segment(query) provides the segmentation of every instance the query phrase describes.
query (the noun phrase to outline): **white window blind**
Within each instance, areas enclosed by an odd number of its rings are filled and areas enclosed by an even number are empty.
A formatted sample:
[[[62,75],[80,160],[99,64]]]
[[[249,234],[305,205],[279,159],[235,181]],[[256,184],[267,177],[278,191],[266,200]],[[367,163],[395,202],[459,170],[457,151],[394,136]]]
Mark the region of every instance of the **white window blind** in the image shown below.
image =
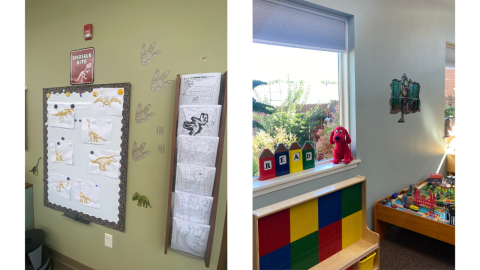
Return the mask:
[[[274,0],[253,0],[253,41],[257,43],[303,48],[317,50],[339,52],[346,52],[346,18],[309,7],[284,1]]]
[[[446,68],[455,68],[455,48],[453,48],[449,46],[446,47],[446,51],[445,64]]]

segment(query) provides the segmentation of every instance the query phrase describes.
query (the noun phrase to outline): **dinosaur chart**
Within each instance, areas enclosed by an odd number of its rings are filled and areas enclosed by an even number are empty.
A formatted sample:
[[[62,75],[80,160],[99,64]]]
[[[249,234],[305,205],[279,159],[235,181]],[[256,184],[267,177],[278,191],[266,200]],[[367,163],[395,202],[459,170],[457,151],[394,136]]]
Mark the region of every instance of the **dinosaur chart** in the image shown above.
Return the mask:
[[[115,84],[83,84],[61,87],[43,88],[43,137],[44,155],[39,162],[38,170],[43,169],[44,193],[44,205],[60,212],[75,212],[80,219],[121,231],[125,231],[125,222],[126,202],[132,194],[126,194],[127,178],[127,164],[129,152],[129,135],[130,103],[131,87],[130,83],[117,83]]]
[[[50,157],[50,162],[59,162],[71,165],[73,165],[73,141],[69,140],[54,140],[50,142],[50,149],[52,153]]]
[[[58,127],[70,129],[74,129],[74,126],[75,108],[72,108],[70,104],[62,104],[58,103],[60,104],[52,104],[48,106],[48,125],[54,127]]]
[[[179,107],[179,114],[178,135],[198,136],[217,137],[219,132],[219,126],[221,111],[221,105],[208,105],[204,106],[188,105],[184,105]]]
[[[49,189],[55,191],[54,194],[68,200],[70,200],[70,196],[71,182],[69,177],[65,175],[54,173],[52,173],[48,178],[48,185]]]
[[[96,208],[100,208],[100,201],[101,191],[100,184],[95,184],[91,182],[78,179],[73,179],[73,197],[74,201],[89,207]]]
[[[180,96],[179,105],[218,105],[219,96],[221,81],[221,73],[204,73],[202,74],[182,75],[181,78],[180,92]]]
[[[176,217],[187,221],[191,221],[196,223],[208,225],[210,220],[211,209],[212,207],[213,197],[204,196],[181,192],[177,190],[175,191],[174,210],[174,217]]]
[[[196,255],[202,257],[204,256],[207,244],[210,227],[211,226],[198,224],[188,222],[174,217],[173,221],[172,232],[172,236],[171,247],[175,249]]]
[[[93,93],[94,99],[92,102],[92,114],[108,115],[117,116],[122,116],[124,97],[123,93],[123,89],[113,88],[102,88],[98,89],[93,89]]]
[[[92,174],[98,174],[103,175],[114,178],[119,178],[120,159],[121,159],[119,151],[104,150],[100,149],[94,149],[90,151],[89,159],[88,172]]]
[[[82,119],[81,138],[81,142],[90,144],[107,145],[111,145],[112,123],[111,119],[95,118],[83,117]]]
[[[206,196],[212,196],[213,187],[216,169],[217,168],[211,167],[203,167],[185,164],[178,163],[176,171],[175,189],[182,192],[188,192],[188,193]]]
[[[202,137],[182,136],[178,136],[177,141],[177,162],[180,163],[209,167],[215,167],[215,164],[217,152],[219,137]]]

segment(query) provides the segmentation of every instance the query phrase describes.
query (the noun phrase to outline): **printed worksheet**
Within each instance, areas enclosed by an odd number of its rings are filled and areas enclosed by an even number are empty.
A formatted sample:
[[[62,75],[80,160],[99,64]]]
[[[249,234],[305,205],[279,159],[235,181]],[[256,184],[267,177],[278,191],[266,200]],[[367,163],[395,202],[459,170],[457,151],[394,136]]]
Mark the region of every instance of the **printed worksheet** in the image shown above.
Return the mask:
[[[70,129],[74,129],[75,117],[75,104],[57,103],[59,104],[49,104],[47,109],[48,123],[49,127],[57,127]]]
[[[51,192],[59,196],[68,200],[70,200],[71,195],[70,197],[71,182],[70,177],[64,175],[53,173],[51,173],[48,178],[48,189],[55,192]]]
[[[197,136],[218,137],[219,132],[221,109],[222,105],[196,106],[187,105],[179,107],[178,135]]]
[[[120,151],[105,150],[99,149],[91,149],[90,152],[89,159],[88,172],[92,174],[96,174],[103,175],[114,178],[118,179],[120,174],[120,159],[121,161]]]
[[[219,96],[221,80],[221,73],[205,73],[201,74],[197,74],[181,75],[180,96],[179,105],[218,105]]]
[[[183,136],[181,135],[177,137],[177,163],[180,163],[194,165],[208,167],[215,167],[216,158],[219,139],[218,137],[201,137]]]
[[[113,125],[111,119],[93,118],[87,117],[83,117],[82,121],[81,138],[81,142],[84,143],[104,145],[111,145],[112,127]]]
[[[73,165],[73,141],[69,140],[52,140],[49,144],[49,149],[51,152],[49,160],[51,162],[63,163],[66,164]]]
[[[105,115],[122,116],[123,105],[124,99],[124,93],[123,88],[98,88],[93,90],[93,95],[94,99],[92,103],[92,113],[94,114]]]
[[[203,257],[205,253],[207,245],[210,227],[211,226],[198,224],[176,218],[173,219],[172,233],[171,248],[192,254],[198,256]]]
[[[186,193],[177,190],[175,191],[174,212],[174,217],[180,218],[184,220],[189,221],[195,222],[201,224],[209,225],[212,206],[213,201],[213,197],[210,197]]]
[[[100,184],[95,184],[91,182],[78,179],[73,179],[73,197],[74,201],[87,206],[94,208],[100,208],[100,203],[101,191]]]
[[[207,196],[212,196],[213,188],[215,177],[216,168],[212,167],[204,167],[192,165],[187,164],[177,163],[175,185],[175,189],[179,191],[200,195]]]

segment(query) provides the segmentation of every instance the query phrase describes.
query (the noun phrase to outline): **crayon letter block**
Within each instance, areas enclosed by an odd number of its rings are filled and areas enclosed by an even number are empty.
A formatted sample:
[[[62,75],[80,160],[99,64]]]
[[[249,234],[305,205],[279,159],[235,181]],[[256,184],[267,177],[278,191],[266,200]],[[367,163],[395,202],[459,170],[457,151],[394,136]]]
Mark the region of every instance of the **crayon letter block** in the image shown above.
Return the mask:
[[[276,176],[275,163],[275,155],[268,149],[264,149],[259,158],[259,180],[265,180],[273,178]]]
[[[303,170],[302,154],[302,150],[300,149],[296,150],[289,150],[290,166],[290,171],[291,173],[298,172]]]

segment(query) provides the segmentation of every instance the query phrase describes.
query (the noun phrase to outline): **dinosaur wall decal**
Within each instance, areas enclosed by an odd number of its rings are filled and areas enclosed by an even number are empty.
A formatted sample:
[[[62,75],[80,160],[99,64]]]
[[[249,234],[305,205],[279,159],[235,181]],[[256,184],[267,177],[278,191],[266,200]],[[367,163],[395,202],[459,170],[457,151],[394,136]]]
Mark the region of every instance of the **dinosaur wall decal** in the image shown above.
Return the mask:
[[[102,97],[98,97],[93,103],[101,102],[99,103],[103,104],[103,107],[108,106],[110,107],[111,105],[111,103],[116,102],[120,104],[122,104],[120,100],[114,97],[111,97],[110,100],[107,96],[105,99]]]
[[[38,170],[39,160],[42,158],[40,157],[37,161],[37,165],[32,168],[33,169],[28,172],[32,172],[34,176],[38,176]]]
[[[138,105],[135,118],[137,123],[142,123],[148,120],[156,114],[154,113],[147,114],[150,108],[151,105],[149,104],[145,106],[143,110],[142,111],[142,106],[140,102],[139,105]]]
[[[132,198],[133,202],[134,201],[138,200],[138,202],[137,206],[148,208],[149,205],[151,209],[152,208],[149,202],[149,200],[146,196],[142,195],[141,195],[137,192],[136,191]]]
[[[137,143],[138,142],[134,141],[132,152],[132,156],[133,160],[138,161],[144,158],[150,154],[152,152],[148,151],[143,152],[144,149],[146,145],[146,142],[142,143],[137,149]]]
[[[143,43],[141,53],[141,61],[142,65],[146,65],[152,61],[161,51],[162,50],[158,50],[154,52],[153,51],[156,44],[156,42],[153,42],[149,47],[147,51],[145,43]]]
[[[169,80],[165,81],[165,80],[169,74],[170,70],[165,71],[160,77],[160,72],[158,68],[155,72],[153,79],[152,78],[151,89],[153,91],[158,91],[166,87],[174,82],[173,80]]]
[[[109,165],[111,162],[116,163],[114,155],[109,157],[102,157],[98,158],[95,160],[90,160],[91,163],[97,163],[99,165],[99,169],[102,171],[107,171],[105,167],[105,165]]]
[[[59,121],[60,123],[64,123],[63,119],[64,117],[65,116],[69,114],[73,114],[74,113],[74,109],[72,108],[68,108],[66,109],[65,109],[56,113],[57,114],[50,114],[53,116],[57,116],[59,117]]]
[[[89,119],[87,119],[88,123],[89,134],[89,138],[90,142],[98,142],[98,139],[100,139],[104,141],[106,141],[105,139],[101,137],[96,133],[92,131],[90,127],[90,123]]]

